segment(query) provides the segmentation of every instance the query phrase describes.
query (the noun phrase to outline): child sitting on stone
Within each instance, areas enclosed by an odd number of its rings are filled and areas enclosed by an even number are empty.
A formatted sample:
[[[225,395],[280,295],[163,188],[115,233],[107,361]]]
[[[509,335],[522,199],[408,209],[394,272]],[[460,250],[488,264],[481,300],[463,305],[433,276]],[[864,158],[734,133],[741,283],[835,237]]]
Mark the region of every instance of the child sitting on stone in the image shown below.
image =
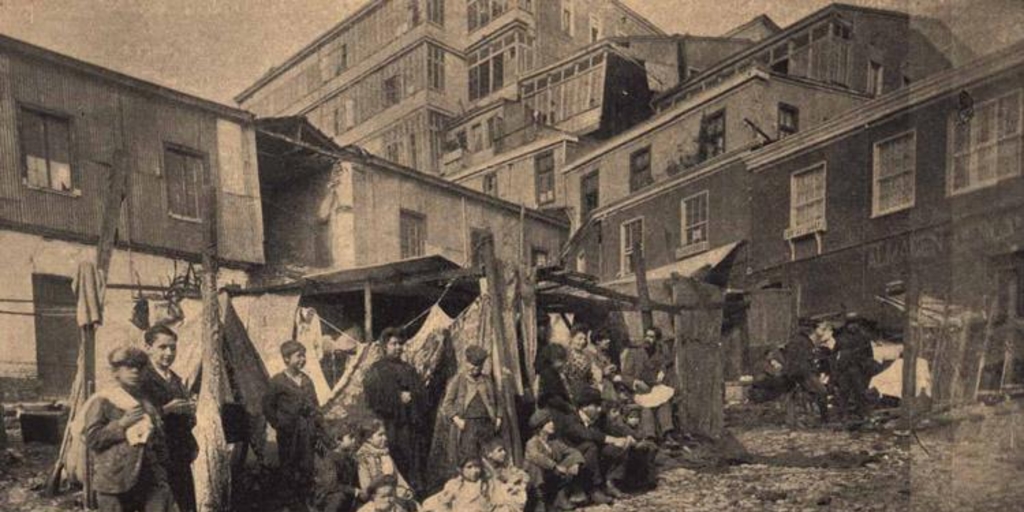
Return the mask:
[[[441,491],[424,501],[421,512],[492,512],[491,493],[491,486],[484,473],[482,461],[477,457],[469,456],[461,462],[458,475],[447,482]]]
[[[355,454],[359,485],[367,499],[371,498],[370,486],[382,476],[389,475],[395,477],[394,493],[397,500],[411,501],[414,495],[413,491],[396,466],[388,448],[388,439],[384,422],[374,419],[364,428],[362,436],[365,440]]]

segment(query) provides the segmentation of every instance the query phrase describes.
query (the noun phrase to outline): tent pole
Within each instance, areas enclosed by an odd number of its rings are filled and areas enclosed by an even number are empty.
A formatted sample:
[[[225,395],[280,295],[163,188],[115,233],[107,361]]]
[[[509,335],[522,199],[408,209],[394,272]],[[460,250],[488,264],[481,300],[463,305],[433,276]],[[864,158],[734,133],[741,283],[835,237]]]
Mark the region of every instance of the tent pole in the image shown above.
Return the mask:
[[[370,344],[373,340],[373,324],[372,301],[372,291],[369,280],[364,285],[363,290],[365,315],[364,316],[364,341]]]

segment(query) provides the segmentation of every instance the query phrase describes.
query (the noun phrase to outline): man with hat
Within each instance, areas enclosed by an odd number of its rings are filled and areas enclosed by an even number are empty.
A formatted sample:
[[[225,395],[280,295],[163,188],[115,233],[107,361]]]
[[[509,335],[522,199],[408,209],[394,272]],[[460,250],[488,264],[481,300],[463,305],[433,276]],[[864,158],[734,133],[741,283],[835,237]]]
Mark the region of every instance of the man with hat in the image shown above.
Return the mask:
[[[441,407],[441,414],[450,421],[449,450],[456,457],[451,457],[451,461],[458,461],[468,457],[478,457],[482,455],[481,450],[483,444],[499,432],[503,421],[492,378],[484,373],[483,368],[488,358],[488,352],[480,346],[472,345],[465,350],[466,366],[449,381]]]
[[[285,370],[271,378],[268,391],[263,400],[263,411],[269,423],[276,430],[279,456],[279,467],[283,483],[289,489],[286,498],[300,510],[309,505],[305,502],[313,497],[316,442],[326,439],[324,426],[312,381],[302,370],[306,363],[306,351],[303,345],[293,340],[287,340],[279,347],[286,366]]]
[[[577,401],[580,410],[575,414],[555,413],[556,432],[558,436],[581,453],[585,460],[581,472],[582,488],[592,503],[597,505],[612,503],[610,496],[621,497],[621,493],[615,488],[607,486],[603,469],[617,467],[622,461],[621,456],[635,440],[627,438],[608,435],[603,428],[603,420],[602,416],[603,404],[601,393],[594,388],[584,388],[580,391]],[[605,447],[617,447],[620,451],[606,450]]]
[[[159,410],[146,399],[140,389],[141,372],[150,364],[146,353],[134,347],[114,349],[107,357],[117,385],[112,388],[97,392],[86,405],[82,432],[93,461],[92,483],[100,510],[112,512],[161,512],[174,510],[174,499],[167,481],[168,454]]]
[[[421,474],[422,468],[419,441],[422,437],[425,413],[422,397],[424,386],[415,368],[401,358],[406,339],[398,328],[387,328],[382,333],[379,341],[383,349],[383,357],[369,368],[364,376],[364,395],[367,405],[385,425],[389,451],[400,473],[404,475],[415,491],[423,490]]]

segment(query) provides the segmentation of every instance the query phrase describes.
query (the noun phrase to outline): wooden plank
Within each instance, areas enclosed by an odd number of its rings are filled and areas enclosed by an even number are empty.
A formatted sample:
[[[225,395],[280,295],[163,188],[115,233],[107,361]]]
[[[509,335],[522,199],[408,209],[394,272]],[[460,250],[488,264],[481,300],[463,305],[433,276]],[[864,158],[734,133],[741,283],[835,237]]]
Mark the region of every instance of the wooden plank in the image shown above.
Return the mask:
[[[651,302],[647,280],[645,260],[642,245],[639,240],[634,241],[632,250],[634,264],[632,269],[636,278],[637,291],[638,297],[638,306],[640,311],[642,330],[645,332],[653,326],[653,316],[651,306]]]
[[[372,343],[374,339],[373,336],[373,316],[372,312],[373,294],[370,283],[363,283],[364,313],[364,341],[367,343]]]
[[[686,278],[679,278],[672,281],[673,302],[691,305],[696,303],[696,308],[680,310],[674,317],[675,337],[675,370],[674,381],[677,387],[676,412],[677,427],[683,431],[718,438],[724,429],[724,369],[720,336],[723,310],[710,308],[708,304],[721,301],[721,291],[714,286]]]

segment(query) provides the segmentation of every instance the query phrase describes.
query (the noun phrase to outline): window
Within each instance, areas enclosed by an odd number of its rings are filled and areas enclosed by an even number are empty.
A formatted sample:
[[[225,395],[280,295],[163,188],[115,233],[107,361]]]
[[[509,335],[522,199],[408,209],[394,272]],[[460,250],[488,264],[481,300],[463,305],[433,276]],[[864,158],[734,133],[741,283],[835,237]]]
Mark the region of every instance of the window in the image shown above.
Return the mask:
[[[416,133],[409,133],[408,138],[408,165],[413,168],[419,170],[419,164],[417,142]]]
[[[700,135],[700,152],[702,159],[706,159],[714,157],[725,152],[725,111],[721,110],[709,116],[704,117],[701,122]]]
[[[581,197],[580,202],[581,220],[585,218],[594,210],[599,206],[599,170],[595,170],[581,178],[580,189]]]
[[[48,189],[72,193],[74,189],[71,169],[70,140],[70,119],[25,108],[21,108],[19,116],[19,123],[25,182],[29,187]]]
[[[399,163],[399,161],[401,150],[401,145],[397,142],[392,142],[385,145],[385,158],[390,161],[395,163]]]
[[[872,216],[878,216],[912,207],[915,199],[916,134],[912,131],[878,142],[874,144],[873,161],[873,187]]]
[[[399,216],[401,244],[401,258],[404,259],[422,256],[425,254],[426,238],[427,232],[426,217],[418,212],[402,209]]]
[[[561,30],[570,36],[574,36],[574,0],[561,0],[562,7],[561,10]]]
[[[445,0],[426,0],[427,17],[428,21],[435,24],[444,27],[445,7]]]
[[[793,174],[791,178],[790,227],[787,233],[787,238],[792,238],[824,230],[826,201],[826,165],[822,163]]]
[[[706,247],[708,241],[709,211],[709,194],[706,190],[692,196],[683,199],[681,203],[681,224],[682,228],[681,239],[681,247],[686,248],[695,248],[702,245]]]
[[[947,181],[950,193],[954,194],[966,192],[989,186],[1008,178],[1019,176],[1021,172],[1021,91],[1017,90],[1001,97],[976,104],[973,117],[968,122],[961,122],[956,111],[951,116],[951,160]]]
[[[445,87],[445,54],[442,48],[428,44],[428,83],[430,88],[437,91],[443,91]]]
[[[884,69],[881,63],[873,61],[869,61],[867,92],[873,95],[879,95],[883,93],[884,75]]]
[[[474,31],[485,26],[508,10],[508,0],[470,0],[467,4],[467,25],[470,32]]]
[[[653,179],[651,171],[651,154],[650,145],[635,152],[630,155],[630,192],[634,192],[644,188],[653,183]]]
[[[168,205],[168,210],[171,215],[189,219],[200,219],[200,195],[204,164],[203,157],[199,154],[185,149],[174,147],[166,147],[164,153],[164,177],[167,189]]]
[[[554,155],[552,151],[548,151],[535,157],[536,194],[537,202],[540,205],[552,202],[555,198]]]
[[[534,62],[534,37],[529,35],[523,30],[514,30],[506,33],[476,50],[469,51],[467,55],[469,94],[471,102],[484,97],[510,84],[515,83],[518,76],[524,72],[532,69]]]
[[[483,229],[472,229],[470,235],[471,264],[474,268],[483,266],[484,260],[484,256],[487,246],[494,247],[494,239],[493,235],[489,230]]]
[[[778,104],[778,117],[777,136],[780,139],[798,132],[799,130],[799,110],[797,107],[783,103]]]
[[[601,20],[599,16],[593,13],[590,17],[590,42],[596,42],[601,39],[602,35],[602,31]]]
[[[620,249],[621,274],[625,275],[633,273],[636,259],[642,254],[644,249],[643,232],[643,217],[624,222],[621,226],[620,238],[621,242]],[[639,254],[635,251],[639,249]]]
[[[346,131],[348,127],[346,123],[347,113],[344,102],[336,105],[334,111],[334,134],[340,134]]]
[[[770,69],[774,72],[784,74],[789,74],[789,42],[780,45],[771,50],[770,57]]]
[[[531,262],[534,267],[544,267],[549,265],[549,257],[548,252],[542,249],[538,248],[532,248],[531,255]]]
[[[486,194],[497,197],[498,195],[498,186],[497,173],[495,172],[483,176],[483,186],[482,184],[483,192]]]
[[[484,137],[482,125],[479,123],[473,124],[470,129],[471,152],[477,152],[482,151],[484,144]]]
[[[582,250],[575,256],[575,268],[576,272],[581,273],[587,273],[587,265],[586,252]]]
[[[385,79],[383,83],[384,103],[385,107],[389,107],[398,104],[401,98],[400,76],[396,75]]]

